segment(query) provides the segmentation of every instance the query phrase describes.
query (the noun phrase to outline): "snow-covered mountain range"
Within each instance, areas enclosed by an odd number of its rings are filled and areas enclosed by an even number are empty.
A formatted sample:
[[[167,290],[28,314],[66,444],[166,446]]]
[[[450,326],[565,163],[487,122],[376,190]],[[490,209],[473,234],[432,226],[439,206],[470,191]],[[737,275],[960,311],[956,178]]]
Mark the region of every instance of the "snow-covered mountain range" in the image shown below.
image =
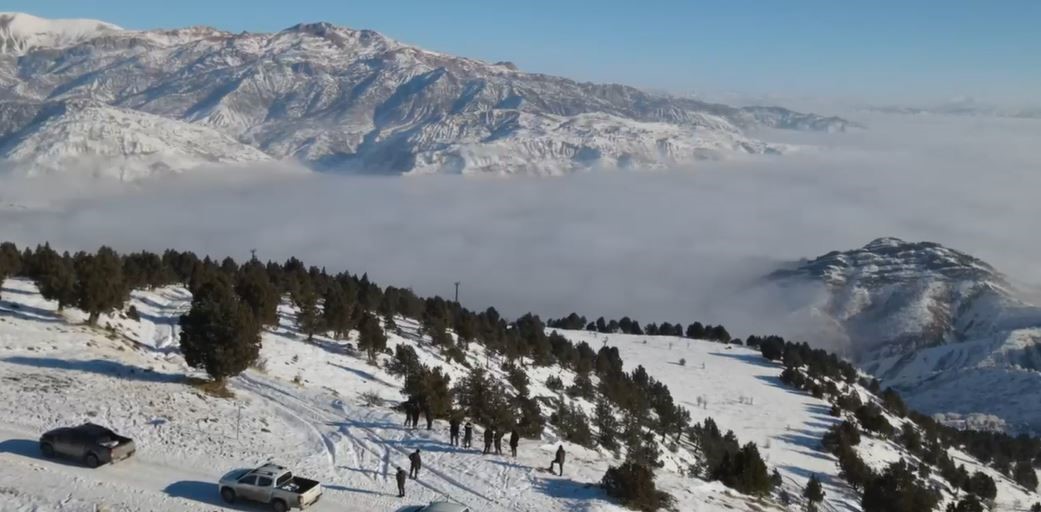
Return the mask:
[[[69,169],[76,160],[112,162],[118,174],[132,177],[164,167],[179,171],[202,162],[240,162],[272,158],[301,160],[312,168],[390,173],[505,173],[556,174],[592,167],[662,167],[729,155],[783,152],[785,147],[746,136],[746,129],[756,127],[842,132],[853,124],[841,118],[799,113],[776,107],[734,107],[646,92],[622,85],[582,83],[563,78],[524,72],[507,62],[491,63],[429,51],[404,44],[369,30],[357,30],[324,23],[300,24],[276,33],[231,33],[207,27],[143,31],[126,30],[97,20],[46,20],[23,14],[0,14],[0,156],[35,173]]]
[[[1041,336],[1041,308],[1023,301],[1008,280],[990,265],[964,253],[929,242],[912,243],[893,238],[881,238],[855,250],[830,253],[775,272],[769,278],[783,286],[821,284],[826,291],[795,308],[825,325],[821,337],[846,347],[846,351],[865,370],[900,390],[912,406],[930,413],[945,414],[948,420],[1000,426],[1003,421],[1012,430],[1041,431]]]

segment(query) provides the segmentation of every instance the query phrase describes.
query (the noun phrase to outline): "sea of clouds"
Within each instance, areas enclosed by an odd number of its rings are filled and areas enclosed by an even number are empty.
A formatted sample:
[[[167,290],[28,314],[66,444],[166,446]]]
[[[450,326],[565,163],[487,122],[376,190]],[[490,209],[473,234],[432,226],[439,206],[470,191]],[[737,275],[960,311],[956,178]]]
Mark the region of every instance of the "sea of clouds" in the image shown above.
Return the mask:
[[[493,305],[510,317],[528,311],[558,317],[573,311],[592,317],[629,315],[643,322],[723,322],[733,333],[792,332],[790,309],[801,299],[761,291],[757,279],[782,264],[831,251],[853,248],[883,236],[939,242],[989,261],[1031,293],[1041,281],[1041,191],[1041,120],[860,114],[853,116],[869,128],[839,135],[773,131],[755,134],[768,140],[798,145],[801,149],[783,156],[707,162],[667,171],[596,171],[558,178],[507,178],[450,176],[382,177],[309,173],[278,167],[211,169],[128,184],[77,178],[74,173],[25,179],[11,173],[0,179],[0,239],[31,245],[48,241],[60,249],[93,249],[103,243],[124,251],[175,248],[245,260],[254,248],[262,259],[298,258],[334,271],[366,272],[378,282],[451,297],[454,281],[461,281],[461,302],[475,309]]]

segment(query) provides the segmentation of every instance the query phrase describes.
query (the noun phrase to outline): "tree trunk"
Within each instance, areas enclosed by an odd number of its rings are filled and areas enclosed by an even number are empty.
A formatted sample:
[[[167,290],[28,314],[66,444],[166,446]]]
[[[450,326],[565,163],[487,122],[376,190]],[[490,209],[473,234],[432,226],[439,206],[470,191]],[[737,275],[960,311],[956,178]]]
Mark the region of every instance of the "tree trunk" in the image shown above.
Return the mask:
[[[100,315],[100,313],[96,312],[90,312],[89,316],[88,317],[88,325],[92,326],[96,326]]]

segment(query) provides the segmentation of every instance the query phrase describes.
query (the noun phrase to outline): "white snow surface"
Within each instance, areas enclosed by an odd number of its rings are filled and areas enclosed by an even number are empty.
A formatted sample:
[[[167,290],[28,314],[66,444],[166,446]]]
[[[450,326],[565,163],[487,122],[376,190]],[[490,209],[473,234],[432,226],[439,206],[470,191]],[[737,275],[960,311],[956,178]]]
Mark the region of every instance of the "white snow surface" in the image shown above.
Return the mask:
[[[189,308],[190,293],[176,286],[132,293],[131,301],[142,319],[136,322],[121,314],[103,316],[97,329],[83,325],[84,314],[72,308],[60,313],[27,280],[9,279],[3,285],[0,317],[0,510],[21,512],[254,510],[222,503],[213,483],[227,471],[274,461],[322,481],[326,492],[314,511],[399,511],[437,499],[456,501],[481,511],[624,511],[596,486],[608,466],[619,462],[611,454],[564,443],[570,455],[563,478],[544,471],[559,441],[549,428],[541,440],[523,439],[517,459],[448,447],[446,422],[436,421],[433,431],[403,429],[400,415],[388,408],[402,399],[399,380],[351,349],[356,333],[343,342],[318,335],[309,343],[292,328],[294,309],[286,304],[280,308],[281,326],[264,333],[261,363],[229,382],[234,399],[215,398],[186,383],[186,377],[204,377],[185,365],[177,349],[177,317]],[[751,350],[698,340],[560,331],[574,341],[587,341],[596,349],[604,343],[618,347],[628,370],[642,364],[652,376],[664,382],[697,422],[709,415],[724,429],[733,429],[742,442],[756,441],[768,465],[781,471],[785,489],[797,497],[811,474],[820,475],[827,493],[822,511],[860,511],[856,495],[838,478],[835,459],[817,448],[822,432],[839,419],[829,417],[827,403],[779,384],[780,368]],[[43,430],[86,421],[103,423],[135,439],[139,452],[131,459],[92,471],[72,462],[43,459],[35,441]],[[674,453],[663,449],[664,467],[657,471],[657,485],[676,497],[678,511],[783,511],[772,499],[753,499],[685,472],[698,455],[685,445]],[[425,364],[443,366],[455,381],[466,373],[464,366],[447,363],[407,318],[398,318],[400,333],[389,333],[389,345],[412,344]],[[407,499],[396,498],[393,472],[416,447],[424,451],[424,464],[419,480],[409,481]],[[988,469],[999,485],[997,510],[1024,511],[1037,498]],[[860,454],[875,468],[906,455],[891,442],[865,437]],[[532,368],[532,395],[553,397],[544,380],[555,374],[568,384],[574,375],[556,368]],[[468,354],[469,364],[488,364],[495,375],[502,375],[498,361],[473,343]],[[369,408],[360,399],[364,391],[382,396],[385,404]],[[982,467],[964,454],[954,454],[971,472]],[[696,406],[698,396],[708,399],[704,409]]]

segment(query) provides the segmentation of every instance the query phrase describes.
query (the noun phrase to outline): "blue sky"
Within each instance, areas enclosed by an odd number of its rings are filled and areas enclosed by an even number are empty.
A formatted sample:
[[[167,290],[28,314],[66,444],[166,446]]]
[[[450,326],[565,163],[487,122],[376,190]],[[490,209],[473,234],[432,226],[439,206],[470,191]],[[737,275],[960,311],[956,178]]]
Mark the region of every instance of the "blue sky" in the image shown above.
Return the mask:
[[[627,1],[522,0],[509,2],[466,0],[290,0],[185,0],[162,2],[131,0],[4,0],[2,9],[27,12],[44,17],[95,17],[133,29],[204,24],[235,31],[274,31],[302,21],[328,21],[357,28],[372,28],[395,38],[435,50],[490,60],[511,60],[526,70],[563,75],[582,80],[617,82],[676,91],[736,92],[744,94],[859,99],[880,102],[930,102],[965,96],[1002,104],[1041,103],[1041,1],[888,1],[854,2],[833,0],[704,2],[691,0]]]

